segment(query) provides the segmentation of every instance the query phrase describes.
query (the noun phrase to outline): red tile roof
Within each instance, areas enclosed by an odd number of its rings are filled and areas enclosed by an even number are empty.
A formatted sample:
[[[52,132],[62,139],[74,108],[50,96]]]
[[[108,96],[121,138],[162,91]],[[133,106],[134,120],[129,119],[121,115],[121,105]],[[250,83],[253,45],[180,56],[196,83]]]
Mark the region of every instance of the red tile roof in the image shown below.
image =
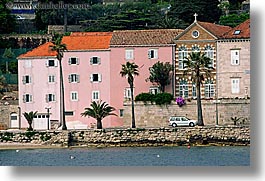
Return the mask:
[[[245,21],[229,31],[225,33],[222,37],[222,38],[229,39],[235,39],[246,38],[250,38],[250,19],[249,19]],[[236,33],[234,32],[239,31]]]
[[[110,41],[112,36],[112,32],[77,32],[73,33],[69,36],[64,36],[62,40],[62,43],[66,44],[67,48],[67,50],[93,50],[104,49],[108,49],[110,45]]]
[[[206,22],[202,22],[198,21],[198,24],[208,31],[214,35],[219,38],[222,37],[223,34],[232,29],[230,28],[232,27],[220,25],[212,23]]]
[[[36,48],[19,56],[18,58],[22,58],[39,57],[55,57],[57,54],[57,52],[51,50],[51,46],[55,45],[54,44],[50,42],[45,42],[47,43],[43,44]]]
[[[184,30],[178,29],[156,29],[152,30],[128,30],[114,31],[113,34],[110,44],[112,45],[110,46],[121,45],[119,46],[128,45],[161,45],[172,44],[175,37],[183,31]]]

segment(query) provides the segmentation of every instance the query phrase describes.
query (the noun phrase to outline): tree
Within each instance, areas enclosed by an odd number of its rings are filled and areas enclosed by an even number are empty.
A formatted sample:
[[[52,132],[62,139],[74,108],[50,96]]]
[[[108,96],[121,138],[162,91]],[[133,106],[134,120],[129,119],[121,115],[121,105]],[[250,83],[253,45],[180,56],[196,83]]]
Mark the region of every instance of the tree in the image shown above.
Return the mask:
[[[86,116],[95,118],[97,121],[97,129],[102,129],[102,122],[103,118],[104,118],[111,115],[118,116],[114,113],[112,113],[115,109],[115,108],[110,106],[105,102],[102,103],[101,101],[99,102],[97,102],[93,101],[90,106],[92,107],[88,108],[85,108],[85,110],[82,114],[81,112],[81,116]]]
[[[6,78],[2,75],[1,74],[2,74],[0,69],[0,95],[1,94],[3,94],[3,89],[7,87]]]
[[[61,101],[60,108],[61,112],[62,126],[62,130],[67,130],[66,122],[65,117],[65,109],[64,92],[63,74],[62,67],[62,60],[64,52],[64,51],[68,50],[67,49],[66,45],[61,43],[62,37],[63,36],[59,36],[54,42],[54,46],[51,47],[52,51],[56,51],[57,53],[57,55],[56,56],[59,62],[60,76],[60,95]]]
[[[197,106],[198,121],[198,125],[200,126],[204,126],[203,118],[202,114],[201,97],[201,85],[205,79],[206,77],[210,77],[211,75],[211,70],[213,70],[211,59],[201,52],[191,52],[193,53],[189,53],[188,57],[185,57],[184,64],[185,65],[184,68],[185,68],[184,75],[187,75],[188,73],[191,75],[191,79],[196,83]]]
[[[0,34],[3,33],[11,33],[14,29],[16,24],[14,16],[12,16],[9,9],[7,9],[11,7],[7,7],[7,3],[8,5],[10,1],[11,3],[11,0],[1,0],[0,3],[0,13],[1,11],[0,16]]]
[[[153,65],[150,69],[150,75],[148,80],[153,83],[157,83],[159,86],[161,92],[165,92],[165,87],[171,83],[171,76],[170,74],[173,70],[173,66],[168,62],[166,62],[164,63],[159,61]]]
[[[122,71],[121,69],[120,73],[122,77],[126,77],[128,82],[130,86],[131,95],[132,109],[132,128],[134,128],[136,127],[135,122],[134,104],[134,95],[133,91],[134,87],[134,77],[139,75],[138,65],[137,65],[134,63],[127,62],[127,63],[122,65]]]
[[[235,27],[240,24],[244,22],[245,21],[250,18],[250,14],[248,13],[240,13],[242,14],[237,15],[239,14],[232,14],[225,16],[221,16],[220,19],[219,24],[222,25],[233,27]]]
[[[6,48],[3,55],[2,56],[6,61],[6,73],[9,73],[8,62],[14,58],[15,58],[15,55],[12,50],[11,47],[10,48]]]
[[[33,131],[32,123],[33,123],[34,118],[37,114],[37,111],[35,112],[32,111],[28,113],[26,112],[23,113],[23,114],[29,125],[28,131]]]

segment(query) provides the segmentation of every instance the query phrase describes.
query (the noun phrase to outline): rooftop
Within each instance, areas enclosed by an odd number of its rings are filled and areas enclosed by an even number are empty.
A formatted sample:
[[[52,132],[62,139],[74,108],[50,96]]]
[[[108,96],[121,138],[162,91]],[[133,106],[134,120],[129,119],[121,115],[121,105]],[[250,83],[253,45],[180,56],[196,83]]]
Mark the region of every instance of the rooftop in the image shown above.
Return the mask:
[[[208,31],[214,35],[219,38],[222,37],[223,34],[232,29],[230,28],[232,27],[220,25],[212,23],[206,22],[202,22],[198,21],[198,24]]]
[[[26,53],[19,56],[18,58],[22,58],[39,57],[55,57],[57,55],[56,51],[52,51],[51,48],[51,46],[55,45],[52,42],[47,42],[30,51],[26,52]]]
[[[249,19],[245,21],[234,28],[225,33],[222,37],[222,38],[229,39],[233,39],[238,38],[236,39],[243,38],[250,38],[250,19]]]

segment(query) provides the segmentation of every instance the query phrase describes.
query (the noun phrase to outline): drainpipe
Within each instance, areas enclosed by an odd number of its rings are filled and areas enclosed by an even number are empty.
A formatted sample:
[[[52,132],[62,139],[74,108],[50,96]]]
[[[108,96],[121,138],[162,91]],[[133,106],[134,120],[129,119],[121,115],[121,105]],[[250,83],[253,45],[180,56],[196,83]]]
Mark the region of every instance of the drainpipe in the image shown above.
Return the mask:
[[[175,43],[172,47],[172,62],[173,68],[172,83],[172,94],[175,99],[175,82],[176,72],[175,68],[176,70],[175,61],[175,52],[176,46]]]
[[[21,107],[18,107],[18,115],[19,123],[19,127],[17,128],[21,129]]]

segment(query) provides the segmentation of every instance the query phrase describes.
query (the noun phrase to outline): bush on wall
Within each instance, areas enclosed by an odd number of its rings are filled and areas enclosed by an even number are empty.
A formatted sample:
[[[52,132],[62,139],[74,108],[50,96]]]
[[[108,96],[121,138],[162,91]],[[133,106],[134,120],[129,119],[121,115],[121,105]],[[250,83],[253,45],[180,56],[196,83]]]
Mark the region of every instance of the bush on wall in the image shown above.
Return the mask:
[[[137,95],[135,99],[136,103],[138,101],[143,101],[145,103],[149,101],[152,103],[154,102],[158,105],[171,104],[171,102],[173,99],[173,95],[169,93],[160,93],[153,95],[155,94],[147,93],[142,93],[138,95]]]

